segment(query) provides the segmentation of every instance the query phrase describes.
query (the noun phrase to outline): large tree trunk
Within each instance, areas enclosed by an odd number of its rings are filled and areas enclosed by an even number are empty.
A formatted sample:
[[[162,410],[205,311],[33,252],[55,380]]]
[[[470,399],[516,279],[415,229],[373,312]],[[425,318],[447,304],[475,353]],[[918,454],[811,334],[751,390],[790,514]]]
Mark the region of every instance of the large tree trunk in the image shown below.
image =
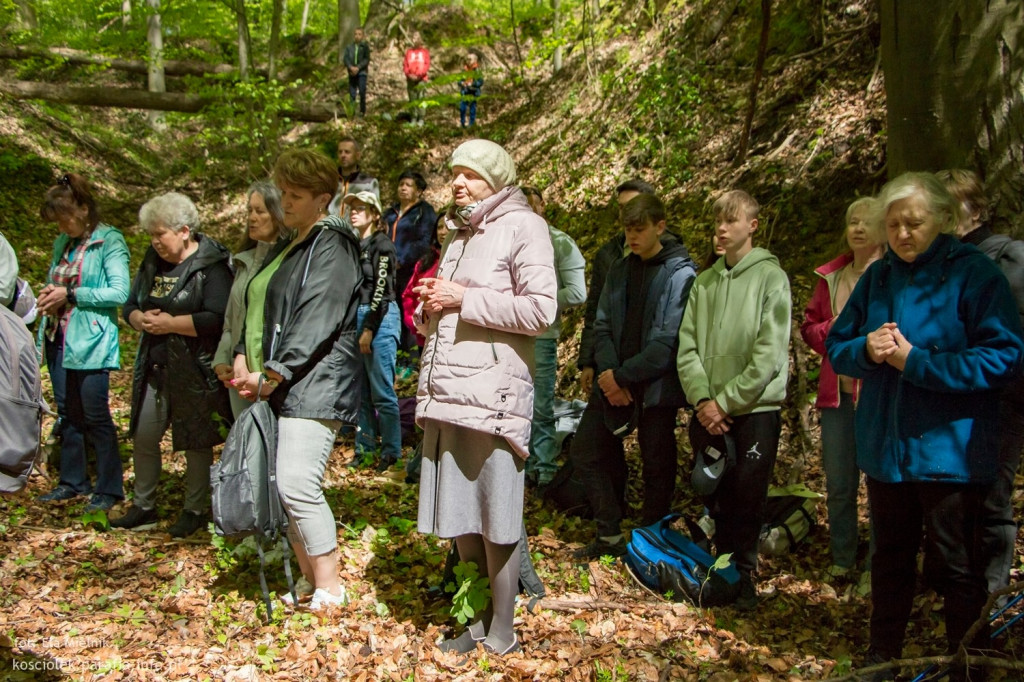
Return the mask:
[[[12,47],[0,47],[0,59],[31,59],[35,58],[58,59],[73,65],[99,65],[112,69],[145,75],[149,74],[149,64],[144,61],[135,61],[90,54],[76,49],[59,47],[37,49],[16,46]],[[236,67],[230,64],[210,64],[199,62],[172,60],[164,60],[164,76],[200,76],[236,72]]]
[[[131,0],[122,0],[122,30],[126,31],[130,28],[132,16],[132,7]]]
[[[151,12],[148,19],[147,39],[149,46],[148,88],[150,92],[159,93],[164,93],[166,89],[164,77],[161,17],[159,13],[159,0],[146,0]],[[159,130],[165,127],[164,118],[160,110],[152,110],[149,115],[149,122],[152,127]]]
[[[345,46],[353,41],[353,33],[356,28],[360,26],[359,0],[338,0],[338,63],[343,64],[343,55]]]
[[[55,103],[102,107],[139,109],[196,113],[215,101],[212,97],[179,93],[161,93],[121,88],[60,86],[51,84],[25,81],[13,81],[0,79],[0,92],[16,99],[39,99]],[[324,106],[295,105],[292,109],[281,109],[280,115],[299,121],[310,122],[326,122],[336,119],[336,112]]]
[[[277,79],[277,56],[280,44],[281,32],[282,18],[285,0],[273,0],[273,5],[270,37],[269,41],[268,70],[268,76],[269,80],[273,81]]]
[[[886,86],[888,126],[887,155],[890,178],[909,170],[936,170],[959,167],[975,170],[986,180],[988,193],[995,204],[997,224],[1011,225],[1018,234],[1024,229],[1024,129],[1024,5],[1018,0],[943,0],[881,0],[882,58]]]

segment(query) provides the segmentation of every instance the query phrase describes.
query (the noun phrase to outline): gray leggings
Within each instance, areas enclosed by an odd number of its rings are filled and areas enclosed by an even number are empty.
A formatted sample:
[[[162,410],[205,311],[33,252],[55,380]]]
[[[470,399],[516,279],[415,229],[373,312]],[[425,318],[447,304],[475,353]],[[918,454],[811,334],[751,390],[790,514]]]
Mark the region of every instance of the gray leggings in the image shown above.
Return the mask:
[[[135,481],[134,504],[143,509],[154,509],[162,464],[160,443],[170,424],[171,418],[169,401],[165,390],[159,390],[157,386],[167,386],[162,377],[155,376],[156,372],[165,370],[153,370],[144,387],[134,438],[134,467]],[[186,468],[185,480],[186,485],[184,509],[204,515],[210,507],[211,501],[209,483],[213,454],[212,448],[185,450]]]
[[[280,497],[289,519],[288,537],[295,544],[301,543],[309,557],[331,553],[337,547],[337,531],[334,517],[324,497],[322,483],[327,462],[331,453],[340,421],[330,420],[280,417],[278,421],[277,478]]]

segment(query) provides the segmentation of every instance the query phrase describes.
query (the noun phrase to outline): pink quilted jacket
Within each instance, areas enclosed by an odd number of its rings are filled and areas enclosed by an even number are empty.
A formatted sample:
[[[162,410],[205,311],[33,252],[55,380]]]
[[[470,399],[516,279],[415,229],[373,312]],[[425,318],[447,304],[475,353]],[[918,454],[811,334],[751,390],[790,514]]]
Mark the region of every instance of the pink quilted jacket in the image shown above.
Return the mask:
[[[426,342],[421,356],[416,415],[417,424],[432,419],[503,436],[521,457],[527,458],[533,406],[534,339],[555,320],[557,287],[553,251],[545,220],[532,212],[520,188],[511,185],[480,203],[465,226],[448,214],[449,229],[456,232],[443,253],[437,276],[467,286],[461,309],[450,308],[431,316],[426,326]]]

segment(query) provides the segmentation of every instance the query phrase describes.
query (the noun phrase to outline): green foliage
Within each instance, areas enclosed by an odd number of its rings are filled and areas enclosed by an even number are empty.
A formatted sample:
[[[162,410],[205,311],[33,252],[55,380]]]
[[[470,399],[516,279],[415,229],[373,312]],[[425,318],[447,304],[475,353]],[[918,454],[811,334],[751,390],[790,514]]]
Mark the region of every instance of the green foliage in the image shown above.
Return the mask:
[[[279,82],[256,78],[248,82],[217,79],[194,81],[193,85],[199,85],[199,94],[210,98],[212,103],[203,111],[205,124],[199,134],[184,140],[183,158],[191,159],[191,172],[198,176],[206,175],[231,176],[240,163],[244,164],[249,180],[267,176],[278,151],[278,142],[281,126],[289,121],[281,112],[291,105],[295,94]],[[288,84],[293,88],[303,85],[300,79]]]
[[[445,590],[450,593],[454,592],[450,612],[460,624],[466,624],[489,603],[491,596],[489,581],[488,577],[481,577],[475,562],[461,562],[453,569],[456,579],[456,583],[450,583],[445,586]]]

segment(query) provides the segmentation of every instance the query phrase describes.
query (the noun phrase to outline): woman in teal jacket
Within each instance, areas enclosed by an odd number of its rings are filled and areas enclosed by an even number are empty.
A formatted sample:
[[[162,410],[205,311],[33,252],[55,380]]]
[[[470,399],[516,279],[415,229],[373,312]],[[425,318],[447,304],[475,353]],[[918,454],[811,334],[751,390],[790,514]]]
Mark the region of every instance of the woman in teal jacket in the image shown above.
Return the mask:
[[[872,609],[869,658],[874,662],[899,657],[914,597],[916,558],[924,526],[928,529],[929,545],[941,558],[947,641],[951,654],[980,614],[988,594],[976,542],[983,494],[996,478],[999,443],[999,390],[1018,373],[1024,348],[1017,308],[1006,281],[994,263],[974,247],[960,243],[953,234],[959,220],[959,206],[936,177],[928,173],[907,173],[886,184],[880,195],[881,216],[891,251],[867,269],[826,339],[826,350],[836,372],[863,380],[855,421],[858,464],[867,476],[871,522],[877,546],[872,561]],[[972,645],[984,644],[986,633],[981,631]]]
[[[100,222],[89,183],[79,174],[66,174],[48,192],[39,213],[43,219],[57,223],[61,231],[55,242],[47,284],[40,293],[37,305],[44,318],[39,330],[63,426],[59,485],[38,499],[59,502],[92,492],[86,511],[106,510],[123,497],[122,469],[117,442],[117,434],[109,409],[109,371],[120,367],[117,307],[127,301],[130,281],[128,248],[119,230]],[[93,488],[86,467],[85,437],[95,448],[97,460],[97,482]]]

